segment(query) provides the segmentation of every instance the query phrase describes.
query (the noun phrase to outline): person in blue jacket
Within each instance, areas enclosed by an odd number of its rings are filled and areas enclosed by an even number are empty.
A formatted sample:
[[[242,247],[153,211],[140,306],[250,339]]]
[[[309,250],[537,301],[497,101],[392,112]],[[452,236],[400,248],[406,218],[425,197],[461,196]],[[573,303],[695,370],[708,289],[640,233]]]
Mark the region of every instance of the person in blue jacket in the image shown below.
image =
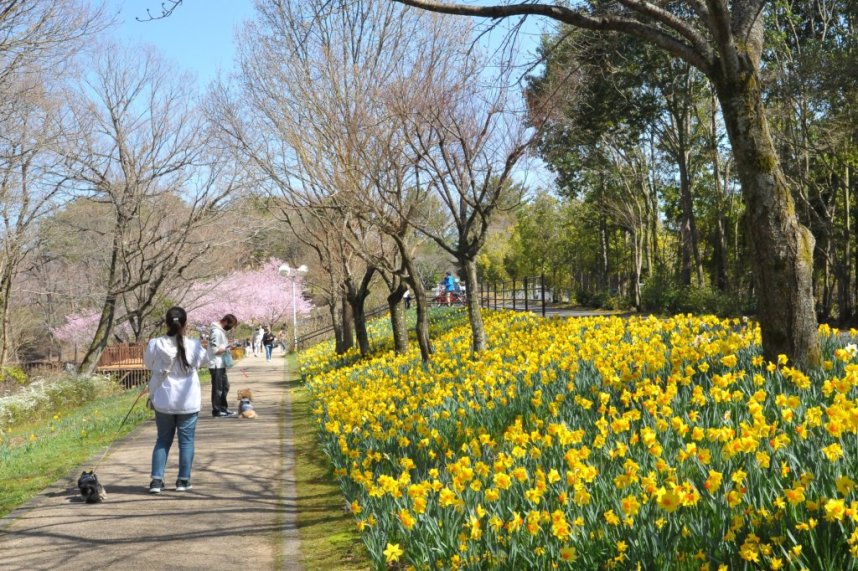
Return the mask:
[[[456,282],[450,272],[446,272],[445,279],[444,277],[443,283],[445,290],[445,294],[446,302],[448,306],[452,304],[453,293],[455,292],[456,288]]]

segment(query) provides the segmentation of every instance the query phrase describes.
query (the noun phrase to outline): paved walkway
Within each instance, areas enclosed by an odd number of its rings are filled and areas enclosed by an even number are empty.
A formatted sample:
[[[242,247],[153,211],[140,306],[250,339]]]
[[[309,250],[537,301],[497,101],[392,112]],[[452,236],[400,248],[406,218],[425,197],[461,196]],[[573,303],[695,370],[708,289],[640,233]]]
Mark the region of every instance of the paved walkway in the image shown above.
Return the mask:
[[[229,371],[231,407],[237,408],[236,393],[239,388],[252,388],[258,419],[212,418],[209,411],[209,385],[203,385],[203,410],[198,423],[191,492],[176,492],[171,489],[176,479],[178,449],[175,441],[169,457],[165,482],[169,488],[158,496],[148,494],[151,454],[156,432],[154,421],[147,421],[123,441],[115,443],[96,471],[109,494],[106,503],[86,505],[78,498],[76,476],[56,483],[34,500],[0,521],[0,566],[1,570],[96,569],[150,570],[167,569],[299,569],[290,410],[282,357],[269,361],[248,356]]]

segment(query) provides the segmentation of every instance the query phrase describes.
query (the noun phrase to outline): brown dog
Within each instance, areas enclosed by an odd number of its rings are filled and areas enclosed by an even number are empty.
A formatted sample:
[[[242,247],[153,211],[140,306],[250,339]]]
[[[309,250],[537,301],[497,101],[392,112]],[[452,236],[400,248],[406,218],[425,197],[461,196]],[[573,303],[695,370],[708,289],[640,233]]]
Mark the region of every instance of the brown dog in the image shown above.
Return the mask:
[[[252,419],[257,417],[257,414],[252,405],[252,393],[250,389],[241,389],[236,393],[239,400],[239,404],[238,408],[239,412],[239,418],[243,418]]]

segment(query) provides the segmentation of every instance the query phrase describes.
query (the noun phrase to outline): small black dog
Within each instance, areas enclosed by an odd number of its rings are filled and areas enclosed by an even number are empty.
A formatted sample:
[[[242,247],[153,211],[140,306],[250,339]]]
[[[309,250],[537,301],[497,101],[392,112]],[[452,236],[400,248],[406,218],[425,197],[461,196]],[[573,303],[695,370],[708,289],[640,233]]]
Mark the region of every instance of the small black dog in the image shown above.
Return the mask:
[[[108,496],[93,471],[82,473],[78,481],[78,485],[81,495],[87,503],[100,503]]]

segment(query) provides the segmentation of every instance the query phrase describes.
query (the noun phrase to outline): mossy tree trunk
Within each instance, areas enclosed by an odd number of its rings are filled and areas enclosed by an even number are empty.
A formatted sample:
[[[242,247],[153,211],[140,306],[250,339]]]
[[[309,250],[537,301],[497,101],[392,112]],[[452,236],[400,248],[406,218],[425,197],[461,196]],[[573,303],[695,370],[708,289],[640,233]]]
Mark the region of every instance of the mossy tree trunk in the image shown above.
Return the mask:
[[[486,337],[484,325],[482,318],[479,297],[479,289],[476,266],[476,261],[471,258],[465,258],[460,261],[464,275],[466,287],[466,303],[468,315],[472,333],[472,351],[477,354],[485,349],[486,341]]]
[[[429,329],[429,320],[428,316],[429,310],[427,296],[421,275],[415,261],[402,237],[394,235],[394,239],[400,252],[404,266],[408,274],[406,280],[412,291],[416,309],[416,316],[415,331],[421,355],[421,360],[425,363],[429,361],[433,352]]]
[[[741,183],[746,212],[745,222],[747,226],[765,357],[774,362],[779,354],[789,355],[800,367],[816,366],[821,361],[812,285],[814,238],[808,229],[799,223],[790,189],[780,167],[763,108],[759,79],[755,69],[748,66],[736,78],[717,81],[716,86]]]
[[[354,346],[354,320],[351,305],[349,304],[345,293],[341,293],[342,326],[342,335],[341,344],[337,351],[339,354],[344,353]]]
[[[392,331],[394,343],[394,351],[398,354],[405,354],[408,350],[408,335],[403,297],[407,289],[404,284],[401,284],[387,296]]]

